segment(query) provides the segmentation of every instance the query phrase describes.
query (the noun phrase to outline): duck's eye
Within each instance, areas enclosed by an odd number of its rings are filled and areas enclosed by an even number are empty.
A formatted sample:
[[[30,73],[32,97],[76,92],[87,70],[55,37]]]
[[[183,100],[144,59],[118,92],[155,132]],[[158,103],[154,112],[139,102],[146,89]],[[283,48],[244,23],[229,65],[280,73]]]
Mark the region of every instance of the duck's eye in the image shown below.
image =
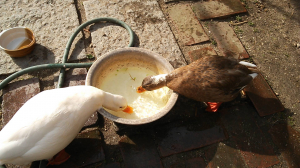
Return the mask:
[[[124,107],[119,107],[120,109]]]

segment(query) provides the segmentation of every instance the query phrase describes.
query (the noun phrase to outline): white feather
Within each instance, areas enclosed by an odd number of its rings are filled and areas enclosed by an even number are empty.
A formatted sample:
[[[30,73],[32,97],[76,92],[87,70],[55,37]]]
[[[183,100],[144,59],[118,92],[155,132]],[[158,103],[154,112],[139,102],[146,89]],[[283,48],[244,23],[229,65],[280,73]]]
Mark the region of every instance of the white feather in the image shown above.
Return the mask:
[[[167,74],[158,74],[160,75],[152,76],[151,79],[153,79],[153,83],[156,84],[161,83],[161,82],[166,80],[166,78]]]
[[[251,73],[253,74],[249,74],[253,79],[259,74],[255,73]]]
[[[239,64],[244,65],[250,67],[255,68],[258,67],[254,64],[248,62],[242,61],[240,61]]]

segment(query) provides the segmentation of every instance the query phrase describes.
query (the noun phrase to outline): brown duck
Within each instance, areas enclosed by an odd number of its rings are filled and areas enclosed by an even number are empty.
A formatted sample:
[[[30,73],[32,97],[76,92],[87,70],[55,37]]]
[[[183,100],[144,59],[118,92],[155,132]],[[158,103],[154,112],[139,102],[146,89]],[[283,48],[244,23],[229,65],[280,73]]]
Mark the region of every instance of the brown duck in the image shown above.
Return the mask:
[[[208,106],[207,111],[216,112],[221,103],[231,101],[236,98],[241,90],[254,79],[258,75],[255,72],[256,65],[246,62],[242,61],[238,61],[233,58],[228,58],[220,56],[204,56],[199,59],[186,66],[174,70],[168,74],[162,74],[154,76],[149,76],[144,79],[141,86],[137,90],[138,93],[155,90],[160,88],[166,86],[176,92],[186,97],[199,101],[206,102]]]

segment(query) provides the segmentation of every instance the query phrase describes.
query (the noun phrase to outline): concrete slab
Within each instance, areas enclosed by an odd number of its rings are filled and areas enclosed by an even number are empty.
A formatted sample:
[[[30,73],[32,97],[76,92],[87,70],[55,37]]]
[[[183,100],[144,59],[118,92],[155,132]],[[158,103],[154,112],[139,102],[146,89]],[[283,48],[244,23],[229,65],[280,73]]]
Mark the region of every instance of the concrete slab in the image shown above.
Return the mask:
[[[129,137],[125,137],[121,139],[119,143],[121,147],[121,150],[125,165],[129,168],[134,167],[150,167],[161,168],[163,167],[158,153],[155,146],[154,141],[149,135],[142,135],[138,135]]]
[[[255,107],[260,116],[265,116],[273,114],[279,112],[283,111],[285,109],[284,107],[273,91],[269,85],[265,80],[261,74],[259,74],[249,85],[244,88],[244,90],[246,94],[250,99]]]
[[[165,58],[176,68],[186,65],[180,50],[177,44],[165,18],[156,0],[147,0],[143,1],[129,0],[124,1],[120,0],[103,1],[93,0],[88,0],[83,2],[86,13],[87,20],[99,17],[112,17],[123,21],[130,26],[135,33],[138,39],[135,43],[135,47],[145,48],[159,54]],[[119,48],[127,47],[129,42],[129,35],[124,28],[108,23],[102,23],[94,25],[90,28],[92,40],[96,57],[101,57],[101,55]]]
[[[271,129],[268,131],[271,133],[273,141],[279,149],[280,152],[284,159],[287,163],[288,167],[293,168],[295,168],[300,167],[300,147],[299,143],[300,139],[300,133],[295,130],[286,123],[280,123],[273,125]]]
[[[65,77],[63,85],[63,87],[75,86],[80,85],[85,85],[85,80],[87,73],[87,69],[85,68],[74,68],[66,70]],[[59,71],[54,74],[54,83],[55,87],[57,86],[58,82]]]
[[[25,165],[17,165],[7,164],[6,167],[9,168],[38,168],[39,163],[37,162],[34,163]]]
[[[165,3],[172,2],[179,1],[181,0],[164,0]]]
[[[207,166],[203,158],[202,157],[199,157],[195,158],[189,159],[183,162],[177,163],[171,166],[171,168],[184,168],[182,167],[191,168],[203,168]]]
[[[32,78],[30,79],[24,80],[11,83],[6,86],[3,90],[2,114],[2,119],[3,125],[6,125],[9,121],[20,108],[22,107],[24,103],[34,96],[40,92],[39,79],[37,78]]]
[[[116,162],[114,163],[112,163],[101,166],[98,168],[121,168],[120,163]]]
[[[236,14],[248,12],[242,4],[240,0],[222,0],[220,1],[203,1],[195,3],[192,7],[197,17],[201,20],[216,18],[223,17]]]
[[[97,129],[92,129],[94,130],[90,130],[84,131],[78,134],[76,138],[66,147],[65,151],[71,155],[71,156],[67,161],[59,165],[51,166],[47,166],[47,168],[77,168],[82,167],[102,161],[106,158],[105,157],[103,149],[101,145],[101,138],[100,131]]]
[[[205,47],[203,48],[191,51],[188,53],[190,58],[191,62],[195,61],[203,56],[208,56],[217,55],[216,51],[213,48],[209,47]]]
[[[190,128],[185,127],[181,126],[183,127],[178,127],[170,129],[168,132],[165,132],[165,137],[159,142],[158,143],[158,148],[160,152],[161,156],[165,157],[173,154],[182,152],[198,148],[219,142],[226,139],[222,128],[218,126],[214,126],[214,127],[203,130],[197,131],[192,131],[188,129]]]
[[[242,44],[236,35],[233,29],[231,28],[227,22],[210,22],[209,25],[209,29],[212,34],[214,38],[217,42],[218,47],[222,53],[222,56],[231,57],[233,57],[237,59],[242,59],[249,58],[249,56]]]
[[[190,6],[191,5],[181,4],[177,4],[167,9],[170,17],[175,25],[177,29],[180,34],[180,38],[177,38],[181,41],[186,45],[192,45],[207,41],[209,40],[209,39],[204,30],[202,26],[196,17]]]
[[[3,51],[0,51],[0,74],[9,74],[31,66],[49,63],[57,63],[61,61],[68,39],[79,25],[78,19],[74,2],[73,0],[42,1],[29,1],[9,0],[9,1],[0,1],[0,9],[1,13],[5,13],[4,15],[0,15],[0,31],[10,28],[20,26],[24,26],[32,29],[35,34],[37,43],[33,52],[30,54],[21,58],[12,58]],[[74,41],[70,53],[70,60],[74,60],[86,58],[83,40],[80,39],[83,37],[80,32],[78,36]]]
[[[94,112],[86,122],[83,127],[83,128],[95,126],[97,124],[98,120],[98,112],[95,112],[95,114]]]
[[[205,149],[204,148],[205,159],[207,160],[209,168],[224,167],[246,167],[246,166],[237,148],[234,148],[234,145],[232,141],[228,140],[227,139],[226,144],[222,143],[212,145]]]

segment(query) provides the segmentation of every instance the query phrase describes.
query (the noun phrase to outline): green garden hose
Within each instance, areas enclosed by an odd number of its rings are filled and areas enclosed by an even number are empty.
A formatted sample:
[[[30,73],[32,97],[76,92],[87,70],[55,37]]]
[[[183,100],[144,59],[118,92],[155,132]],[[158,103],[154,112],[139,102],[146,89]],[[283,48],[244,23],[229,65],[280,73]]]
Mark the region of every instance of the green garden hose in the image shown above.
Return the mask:
[[[1,89],[5,86],[11,81],[20,76],[27,73],[40,70],[46,69],[61,68],[65,69],[66,68],[87,68],[91,66],[93,64],[91,63],[67,63],[63,64],[44,64],[30,67],[17,72],[11,75],[5,79],[0,83],[0,89]]]
[[[60,64],[45,64],[29,67],[13,74],[9,76],[4,80],[0,83],[0,89],[3,89],[9,82],[22,75],[27,73],[44,69],[57,68],[61,68],[60,73],[58,80],[58,83],[57,88],[61,88],[63,84],[64,80],[65,72],[65,68],[85,68],[89,67],[93,64],[91,63],[66,63],[67,61],[70,49],[73,42],[78,33],[81,31],[87,26],[91,24],[103,21],[114,23],[123,27],[129,32],[130,38],[129,44],[128,47],[133,47],[134,45],[134,34],[131,28],[125,23],[124,22],[114,18],[104,17],[102,18],[97,18],[86,22],[80,25],[77,29],[72,35],[67,43],[64,53],[62,63]]]

